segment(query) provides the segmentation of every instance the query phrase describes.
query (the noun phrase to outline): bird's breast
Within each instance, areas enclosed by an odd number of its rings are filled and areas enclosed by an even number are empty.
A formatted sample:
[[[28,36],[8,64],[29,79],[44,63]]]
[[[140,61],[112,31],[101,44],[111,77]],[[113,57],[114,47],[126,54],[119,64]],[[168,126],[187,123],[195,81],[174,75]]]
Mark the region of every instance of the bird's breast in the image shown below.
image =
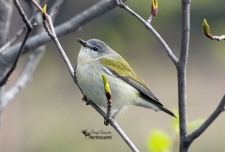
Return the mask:
[[[77,75],[78,83],[80,87],[83,92],[87,97],[98,105],[98,106],[106,108],[107,106],[107,101],[103,85],[102,74],[105,74],[108,80],[111,91],[112,97],[112,109],[120,109],[128,105],[131,105],[136,103],[140,97],[139,96],[139,92],[134,88],[130,85],[119,78],[106,72],[101,65],[95,63],[91,64],[81,65],[77,64]]]

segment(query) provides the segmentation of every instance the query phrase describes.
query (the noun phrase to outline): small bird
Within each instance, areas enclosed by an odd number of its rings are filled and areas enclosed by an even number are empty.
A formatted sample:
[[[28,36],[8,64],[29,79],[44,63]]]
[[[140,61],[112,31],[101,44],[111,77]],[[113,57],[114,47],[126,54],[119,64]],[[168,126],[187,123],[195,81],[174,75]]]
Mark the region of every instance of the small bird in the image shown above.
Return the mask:
[[[78,42],[82,45],[79,54],[78,54],[76,71],[77,77],[77,82],[84,95],[89,99],[102,108],[107,108],[107,101],[104,89],[102,78],[102,73],[107,77],[111,92],[112,98],[112,112],[115,112],[115,116],[119,111],[130,105],[134,105],[152,109],[156,111],[163,111],[171,116],[176,117],[171,111],[164,107],[151,91],[146,85],[143,80],[138,77],[134,72],[126,61],[116,52],[110,48],[107,44],[100,40],[96,39],[91,39],[87,41],[77,38]]]

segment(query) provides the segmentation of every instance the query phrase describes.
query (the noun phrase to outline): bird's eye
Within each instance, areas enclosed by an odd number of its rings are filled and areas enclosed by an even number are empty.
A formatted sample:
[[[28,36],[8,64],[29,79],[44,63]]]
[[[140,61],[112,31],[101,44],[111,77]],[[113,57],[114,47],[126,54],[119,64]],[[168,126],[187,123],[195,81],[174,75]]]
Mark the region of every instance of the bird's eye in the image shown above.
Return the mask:
[[[95,51],[98,51],[98,48],[96,47],[91,48]]]

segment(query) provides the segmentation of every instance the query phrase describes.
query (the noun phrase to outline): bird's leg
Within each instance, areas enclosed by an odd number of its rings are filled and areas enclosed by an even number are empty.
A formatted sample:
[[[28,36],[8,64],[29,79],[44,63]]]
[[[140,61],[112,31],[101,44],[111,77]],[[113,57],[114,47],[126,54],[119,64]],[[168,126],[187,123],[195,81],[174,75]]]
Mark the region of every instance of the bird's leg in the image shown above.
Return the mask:
[[[116,0],[116,1],[119,6],[123,5],[123,4],[122,0]]]
[[[108,125],[109,124],[112,119],[113,121],[113,118],[112,117],[108,117],[108,116],[104,118],[104,123],[107,127]]]
[[[86,105],[90,105],[89,104],[87,101],[87,97],[84,95],[82,99],[83,102],[86,102]]]

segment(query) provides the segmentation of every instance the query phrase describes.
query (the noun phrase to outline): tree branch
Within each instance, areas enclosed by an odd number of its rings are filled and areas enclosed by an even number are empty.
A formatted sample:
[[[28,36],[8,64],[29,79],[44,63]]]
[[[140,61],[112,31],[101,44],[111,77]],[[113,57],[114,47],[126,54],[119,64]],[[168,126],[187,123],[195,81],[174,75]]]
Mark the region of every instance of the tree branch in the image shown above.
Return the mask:
[[[78,29],[82,26],[89,22],[106,13],[111,10],[117,6],[115,0],[102,0],[88,9],[80,13],[74,17],[58,26],[55,29],[57,36],[60,37],[77,30]],[[50,41],[52,39],[45,33],[47,32],[42,32],[37,35],[30,37],[27,42],[25,46],[24,51],[26,51],[31,50],[44,44]],[[22,43],[18,43],[13,46],[12,46],[5,52],[3,52],[3,55],[9,59],[9,61],[7,60],[8,63],[10,60],[11,58],[15,57],[16,52],[21,44]],[[0,59],[1,61],[1,57],[0,55]]]
[[[106,118],[108,122],[117,132],[122,138],[130,148],[133,152],[139,152],[139,151],[136,147],[127,136],[120,127],[114,119],[110,118],[108,120],[107,115],[102,109],[101,109],[92,101],[86,98],[83,99],[89,104],[87,105],[90,105],[105,119]],[[78,86],[77,82],[75,82],[77,85],[79,88],[79,84]]]
[[[214,35],[213,35],[211,39],[213,40],[222,41],[220,40],[225,40],[225,35],[218,36]]]
[[[0,15],[1,13],[0,18],[0,47],[1,47],[7,42],[10,26],[12,12],[13,8],[12,1],[10,0],[1,0],[0,3]],[[2,98],[4,91],[4,89],[2,88],[0,88],[0,108],[2,104]],[[0,113],[0,148],[1,146],[1,125],[2,127],[1,120],[1,110]],[[5,69],[0,69],[0,78],[1,76],[2,78],[5,73]]]
[[[0,111],[3,111],[4,109],[12,100],[27,84],[31,78],[39,63],[44,53],[45,47],[43,46],[38,48],[33,51],[32,52],[29,56],[28,61],[27,61],[23,70],[17,80],[7,92],[3,95],[2,100],[2,104],[0,107]],[[39,31],[39,28],[36,28],[34,31],[35,33]],[[15,5],[17,5],[19,4],[18,1],[17,1]],[[22,9],[21,7],[18,9]],[[34,19],[34,15],[32,18]]]
[[[70,62],[67,56],[60,43],[58,39],[54,28],[53,23],[51,19],[51,16],[48,15],[45,9],[44,11],[41,7],[39,7],[40,5],[34,0],[32,0],[32,1],[35,5],[43,14],[44,26],[46,30],[46,31],[53,41],[57,47],[60,53],[63,58],[64,62],[65,62],[72,77],[74,77],[74,71],[73,67]]]
[[[21,74],[13,86],[3,95],[2,100],[2,104],[0,108],[0,111],[4,111],[3,110],[9,103],[20,91],[21,90],[26,86],[32,76],[38,65],[44,53],[44,49],[41,47],[37,49],[34,50],[29,56],[29,58]]]
[[[4,45],[7,42],[9,29],[10,27],[11,17],[13,8],[12,5],[12,1],[10,0],[4,0],[0,1],[0,15],[1,13],[0,18],[0,36],[1,34],[0,41],[0,47]]]
[[[23,25],[23,26],[11,39],[0,48],[0,53],[2,53],[4,51],[14,43],[15,41],[19,39],[22,34],[26,31],[26,25]]]
[[[22,34],[26,31],[26,27],[27,27],[25,23],[24,22],[24,26],[23,24],[21,28],[7,43],[6,43],[1,47],[0,48],[0,53],[1,53],[7,49],[9,47],[17,40],[19,39]],[[58,10],[61,6],[62,5],[68,0],[59,0],[57,1],[56,2],[56,3],[53,7],[55,8],[57,6],[59,7]],[[30,23],[32,23],[32,22],[35,18],[37,16],[37,12],[35,9],[33,16],[29,18]],[[54,16],[56,16],[55,13]]]
[[[61,12],[59,10],[69,1],[67,0],[59,0],[55,1],[55,2],[50,10],[51,14],[50,15],[53,21],[54,21],[56,16],[59,16],[57,15]]]
[[[29,57],[24,69],[21,74],[21,75],[16,82],[12,86],[4,95],[2,100],[2,104],[0,107],[0,111],[2,111],[17,94],[24,88],[29,81],[37,67],[44,54],[45,50],[45,49],[44,45],[33,50]],[[35,19],[37,23],[41,23],[42,19],[43,18],[39,15],[36,16],[36,14],[32,16],[31,20]],[[57,1],[54,5],[52,9],[54,9],[56,6],[61,7],[61,5],[66,1],[64,0],[60,0],[62,1]],[[33,34],[41,33],[39,32],[44,31],[40,28],[35,28]],[[17,1],[15,5],[19,5],[18,1]],[[20,5],[18,9],[22,9]],[[56,18],[57,15],[58,14],[54,14]]]
[[[1,80],[0,83],[0,87],[1,87],[6,84],[6,83],[8,79],[16,68],[17,63],[21,54],[25,44],[30,33],[30,30],[28,30],[23,41],[23,43],[22,43],[17,55],[14,61],[9,70],[6,74]]]
[[[9,70],[6,74],[1,80],[0,83],[0,87],[1,87],[6,84],[6,83],[8,79],[16,68],[17,63],[22,52],[24,48],[26,42],[28,38],[30,33],[33,29],[33,27],[29,21],[23,10],[18,1],[19,0],[14,0],[14,3],[19,13],[22,18],[22,19],[26,25],[27,29],[27,32],[24,38],[24,40],[23,40],[19,50],[14,61]]]
[[[189,48],[190,28],[190,0],[182,0],[182,32],[181,47],[179,63],[177,66],[178,82],[178,96],[179,114],[180,134],[180,152],[183,152],[188,151],[189,146],[187,146],[185,142],[185,138],[187,134],[187,119],[186,92],[186,69],[188,56]]]
[[[186,140],[187,132],[187,112],[186,93],[186,71],[187,63],[189,48],[190,28],[190,0],[181,0],[182,4],[182,32],[181,47],[179,63],[176,67],[177,68],[178,82],[178,95],[179,115],[179,120],[180,140],[180,144],[179,146],[180,152],[187,152],[189,148],[190,145],[188,144]]]
[[[136,18],[142,23],[144,24],[146,28],[152,32],[153,34],[158,40],[165,49],[165,50],[167,54],[175,65],[177,65],[178,61],[177,57],[175,55],[168,45],[155,29],[150,25],[148,21],[146,21],[139,15],[126,5],[121,1],[123,0],[114,0],[116,1],[118,6],[123,9],[130,13],[132,15]]]
[[[190,144],[204,132],[215,120],[221,113],[225,111],[225,94],[219,104],[215,110],[208,118],[199,128],[194,131],[189,135],[185,138],[188,138],[186,139]]]

